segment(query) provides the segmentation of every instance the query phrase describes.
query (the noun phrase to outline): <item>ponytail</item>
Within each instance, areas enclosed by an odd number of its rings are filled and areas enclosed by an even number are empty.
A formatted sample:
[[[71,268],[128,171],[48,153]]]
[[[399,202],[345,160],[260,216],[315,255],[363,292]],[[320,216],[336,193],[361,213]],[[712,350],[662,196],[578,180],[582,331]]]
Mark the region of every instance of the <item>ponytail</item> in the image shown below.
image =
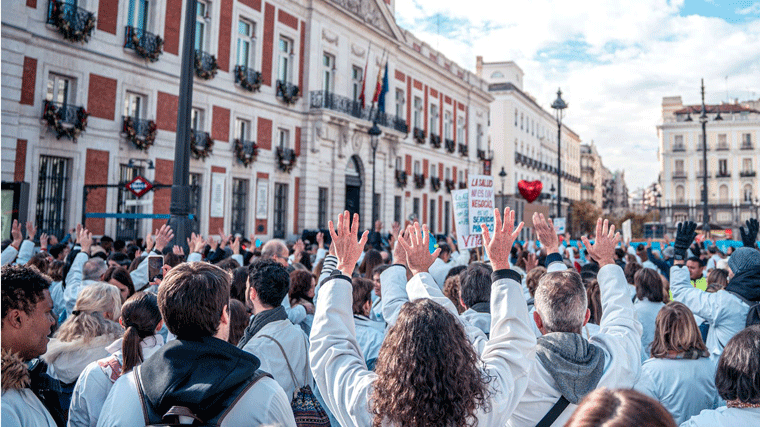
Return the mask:
[[[122,349],[123,359],[121,374],[128,372],[143,361],[143,355],[141,345],[142,340],[155,334],[156,329],[161,320],[161,316],[157,302],[157,298],[153,293],[137,292],[126,301],[122,308],[122,321],[127,331],[123,335]]]

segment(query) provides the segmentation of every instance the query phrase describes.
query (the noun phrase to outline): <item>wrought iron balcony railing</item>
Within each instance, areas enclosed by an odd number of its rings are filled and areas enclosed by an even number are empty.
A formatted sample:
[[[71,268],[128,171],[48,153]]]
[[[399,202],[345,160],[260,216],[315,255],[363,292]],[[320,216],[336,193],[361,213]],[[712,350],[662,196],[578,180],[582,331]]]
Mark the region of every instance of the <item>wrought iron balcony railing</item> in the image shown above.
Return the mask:
[[[686,151],[686,149],[684,145],[675,145],[672,147],[672,151],[675,152],[682,152]]]
[[[327,109],[343,113],[356,118],[369,121],[376,121],[378,125],[404,133],[408,133],[408,128],[406,121],[396,116],[380,112],[376,109],[368,108],[362,108],[360,102],[352,99],[325,91],[312,91],[310,94],[310,109]]]
[[[488,160],[492,160],[493,155],[491,151],[490,150],[486,150],[478,149],[477,152],[477,156],[479,160],[484,160],[482,161]]]
[[[729,178],[731,177],[731,173],[727,171],[723,172],[719,172],[716,174],[716,178]]]
[[[129,116],[123,116],[123,124],[122,131],[126,136],[127,140],[131,141],[138,149],[147,150],[154,143],[157,131],[157,126],[155,122],[151,120],[137,118]]]
[[[459,149],[459,152],[461,156],[465,156],[465,157],[469,155],[468,146],[467,144],[460,144],[458,145]]]
[[[457,147],[455,142],[454,141],[450,139],[446,139],[445,142],[445,147],[447,152],[449,153],[453,153],[455,152]]]
[[[753,148],[753,144],[750,142],[746,142],[746,141],[742,143],[740,147],[741,150],[752,150]]]
[[[201,78],[207,80],[213,79],[217,73],[219,68],[215,56],[201,50],[196,50],[194,63],[196,75]]]
[[[673,179],[686,179],[687,177],[686,173],[683,171],[677,171],[673,173]]]
[[[125,37],[124,48],[131,49],[135,51],[138,55],[151,62],[157,61],[163,52],[163,48],[164,40],[159,36],[148,32],[143,29],[127,26],[125,29]]]
[[[95,27],[95,18],[94,14],[74,4],[65,2],[61,0],[50,0],[47,15],[47,24],[55,25],[66,40],[74,42],[88,42]]]
[[[261,72],[253,70],[252,68],[239,65],[235,67],[235,83],[238,84],[245,89],[252,92],[258,92],[263,82]]]
[[[214,143],[210,136],[208,132],[193,130],[191,134],[191,153],[195,159],[205,159],[211,154]]]
[[[415,127],[413,131],[413,139],[419,144],[423,144],[425,143],[426,135],[425,131],[423,129]]]
[[[408,178],[406,172],[403,170],[397,170],[395,171],[395,175],[396,183],[397,187],[402,188],[406,187]]]
[[[424,188],[425,186],[425,178],[424,174],[414,174],[414,180],[415,188],[420,189]]]
[[[581,187],[582,190],[590,191],[594,191],[595,189],[595,185],[593,184],[582,184]]]
[[[436,148],[440,148],[441,146],[441,137],[431,132],[430,135],[430,142],[432,147]]]
[[[435,192],[439,191],[441,187],[441,182],[440,178],[436,177],[431,177],[430,180],[431,185],[431,189],[434,193]]]
[[[89,114],[83,107],[53,102],[45,100],[43,103],[43,111],[42,118],[56,135],[56,138],[66,137],[76,142],[77,138],[86,128]]]
[[[293,149],[279,146],[281,147],[277,147],[277,152],[278,166],[281,171],[289,173],[295,165],[297,159],[297,155]]]
[[[300,97],[300,90],[299,86],[281,80],[277,80],[276,85],[276,97],[280,98],[284,102],[289,105],[294,104]]]
[[[756,171],[741,171],[740,173],[740,177],[755,177],[756,175]]]
[[[730,147],[726,144],[720,144],[716,146],[716,151],[726,151],[730,150]]]

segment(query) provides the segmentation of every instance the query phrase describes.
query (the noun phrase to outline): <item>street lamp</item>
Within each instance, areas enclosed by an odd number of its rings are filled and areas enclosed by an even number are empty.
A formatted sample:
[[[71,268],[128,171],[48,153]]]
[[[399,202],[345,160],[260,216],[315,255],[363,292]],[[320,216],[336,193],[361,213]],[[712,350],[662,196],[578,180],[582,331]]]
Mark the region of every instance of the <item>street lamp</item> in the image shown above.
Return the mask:
[[[378,126],[376,119],[373,123],[372,127],[367,131],[370,136],[370,143],[372,151],[372,165],[373,163],[372,172],[372,210],[373,226],[374,228],[374,223],[377,219],[377,208],[375,188],[375,180],[376,158],[376,154],[379,142],[379,137],[382,132]]]
[[[175,143],[175,153],[173,169],[173,178],[171,192],[170,216],[169,223],[174,233],[174,242],[186,247],[186,242],[192,230],[193,222],[189,217],[190,207],[189,164],[191,136],[190,123],[191,119],[193,88],[193,73],[195,58],[194,43],[195,37],[197,0],[186,0],[186,7],[180,77],[177,122],[177,129]]]
[[[699,118],[702,128],[703,164],[703,188],[702,192],[703,210],[703,232],[706,239],[708,237],[710,230],[709,220],[708,199],[707,172],[707,154],[706,131],[706,124],[709,120],[707,114],[704,96],[705,96],[704,78],[701,81],[701,114]],[[719,110],[714,120],[717,121],[722,121]]]
[[[501,209],[504,210],[505,206],[505,179],[507,175],[507,174],[504,167],[502,167],[500,172],[498,174],[501,179]]]
[[[551,203],[551,199],[555,198],[554,197],[554,193],[556,190],[556,189],[553,183],[552,184],[550,190],[551,195],[550,196],[550,205]]]
[[[557,218],[561,217],[561,143],[561,133],[562,119],[564,114],[564,110],[569,106],[561,97],[562,92],[559,88],[557,94],[558,95],[557,99],[551,104],[551,108],[555,110],[555,116],[557,123],[558,130],[557,145],[558,148],[557,153],[558,157],[557,162],[558,166],[557,171]]]

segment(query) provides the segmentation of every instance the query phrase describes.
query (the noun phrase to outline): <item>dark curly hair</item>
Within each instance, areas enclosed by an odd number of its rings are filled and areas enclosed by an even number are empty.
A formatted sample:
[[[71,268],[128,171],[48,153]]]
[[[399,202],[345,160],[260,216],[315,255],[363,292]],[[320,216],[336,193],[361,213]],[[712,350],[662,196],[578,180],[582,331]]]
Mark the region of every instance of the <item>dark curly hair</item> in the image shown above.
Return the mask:
[[[472,426],[477,424],[475,414],[479,407],[490,411],[490,379],[482,368],[479,357],[467,339],[464,329],[454,316],[439,304],[427,299],[405,303],[400,311],[397,322],[389,331],[380,349],[375,370],[378,376],[370,396],[370,407],[374,417],[373,426],[378,427],[385,421],[389,424],[408,427],[423,426]]]
[[[41,273],[36,268],[32,267],[15,265],[15,266],[2,266],[2,318],[4,319],[10,310],[18,309],[23,311],[28,315],[34,311],[37,303],[45,298],[44,291],[50,288],[51,283],[48,277]]]

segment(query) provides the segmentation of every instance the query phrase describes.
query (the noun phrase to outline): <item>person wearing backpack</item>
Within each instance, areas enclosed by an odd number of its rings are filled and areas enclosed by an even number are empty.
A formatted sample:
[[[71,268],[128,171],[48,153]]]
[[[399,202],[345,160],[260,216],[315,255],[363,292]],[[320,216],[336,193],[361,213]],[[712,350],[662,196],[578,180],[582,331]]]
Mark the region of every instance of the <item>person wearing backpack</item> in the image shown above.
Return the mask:
[[[694,222],[688,221],[679,225],[675,245],[675,261],[671,271],[671,288],[673,299],[683,303],[692,310],[694,314],[704,319],[710,324],[706,344],[712,360],[717,363],[724,347],[733,336],[748,325],[748,314],[757,312],[760,299],[760,253],[752,247],[757,235],[757,227],[753,227],[752,222],[748,221],[750,232],[746,234],[742,231],[746,246],[734,251],[728,261],[730,279],[725,289],[712,293],[704,292],[689,285],[689,272],[684,266],[686,251],[696,235]]]
[[[261,363],[257,357],[226,342],[228,338],[230,319],[229,309],[230,275],[219,267],[205,263],[195,262],[180,264],[167,273],[159,288],[158,304],[167,329],[178,338],[169,342],[130,373],[121,376],[114,384],[104,404],[97,425],[104,427],[167,425],[217,425],[223,427],[264,424],[295,427],[295,422],[288,398],[282,388],[267,374],[259,369]]]

